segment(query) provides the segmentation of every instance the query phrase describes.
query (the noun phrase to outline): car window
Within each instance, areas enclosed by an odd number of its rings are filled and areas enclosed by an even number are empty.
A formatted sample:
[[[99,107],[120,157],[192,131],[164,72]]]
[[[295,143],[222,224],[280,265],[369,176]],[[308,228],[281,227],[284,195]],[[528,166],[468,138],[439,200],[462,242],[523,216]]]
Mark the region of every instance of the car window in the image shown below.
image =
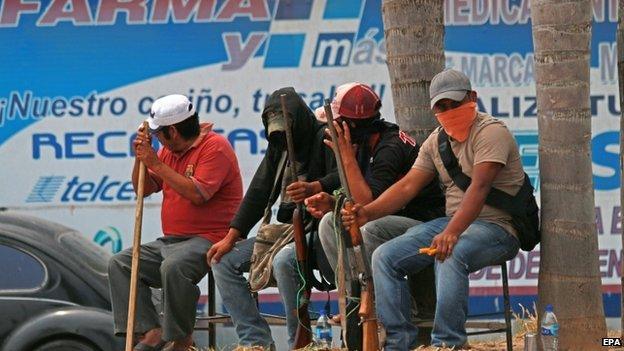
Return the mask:
[[[47,277],[47,272],[45,267],[41,261],[31,254],[16,248],[8,246],[4,244],[0,244],[0,272],[0,291],[31,290],[35,290],[44,285]]]
[[[77,232],[73,231],[69,231],[58,236],[58,240],[62,247],[65,249],[80,262],[85,264],[85,266],[98,274],[106,276],[108,268],[107,268],[110,255],[107,251],[87,240],[84,236]]]

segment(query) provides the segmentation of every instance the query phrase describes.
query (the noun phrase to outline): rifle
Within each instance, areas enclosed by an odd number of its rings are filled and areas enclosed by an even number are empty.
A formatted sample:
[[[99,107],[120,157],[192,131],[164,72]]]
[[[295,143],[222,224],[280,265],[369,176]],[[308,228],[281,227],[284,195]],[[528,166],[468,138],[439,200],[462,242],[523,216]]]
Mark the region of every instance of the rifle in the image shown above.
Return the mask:
[[[363,330],[362,351],[368,351],[379,350],[378,328],[373,298],[374,294],[372,277],[364,259],[362,235],[358,226],[351,226],[348,231],[352,246],[351,248],[354,259],[354,267],[357,273],[357,277],[361,285],[360,300],[360,307],[358,313]],[[333,143],[333,151],[335,155],[339,177],[346,199],[344,206],[347,211],[351,211],[353,206],[353,200],[347,180],[341,153],[338,147],[336,130],[333,124],[333,116],[329,99],[325,99],[324,107],[331,136]],[[342,319],[346,319],[345,315]]]
[[[293,220],[294,237],[298,269],[303,277],[303,286],[301,287],[302,295],[298,297],[298,306],[296,311],[299,322],[297,326],[293,349],[298,349],[306,347],[312,342],[311,325],[308,311],[311,289],[307,269],[307,251],[303,219],[303,207],[302,203],[297,203],[293,215]],[[286,130],[287,152],[290,165],[291,175],[294,181],[305,181],[298,174],[295,159],[294,142],[292,132],[293,121],[286,108],[285,101],[286,94],[281,94],[280,99],[283,116],[285,120]]]

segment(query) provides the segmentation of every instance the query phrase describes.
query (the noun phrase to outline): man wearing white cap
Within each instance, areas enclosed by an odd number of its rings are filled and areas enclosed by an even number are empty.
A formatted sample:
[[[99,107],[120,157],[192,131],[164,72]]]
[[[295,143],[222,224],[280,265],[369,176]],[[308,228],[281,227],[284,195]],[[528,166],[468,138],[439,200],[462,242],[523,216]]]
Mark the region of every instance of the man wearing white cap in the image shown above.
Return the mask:
[[[163,192],[161,215],[163,237],[141,246],[140,266],[135,331],[142,336],[134,351],[161,350],[170,341],[167,350],[185,350],[192,345],[192,333],[195,320],[196,304],[200,291],[196,284],[208,273],[208,266],[204,258],[206,251],[225,236],[242,197],[242,181],[235,152],[226,139],[212,131],[212,124],[200,124],[197,112],[191,102],[184,95],[168,95],[153,102],[148,120],[149,131],[140,129],[133,144],[136,156],[132,177],[135,191],[138,183],[138,168],[140,160],[147,168],[144,191],[146,196],[159,191]],[[128,296],[132,252],[131,247],[113,256],[109,263],[110,289],[116,334],[124,334],[127,322]],[[151,301],[150,287],[163,288],[163,315],[162,324]],[[155,135],[163,146],[158,153],[152,148],[150,134]]]
[[[398,210],[416,196],[433,179],[438,178],[446,191],[446,216],[415,226],[402,235],[379,246],[372,256],[373,279],[375,283],[377,314],[386,331],[385,351],[414,349],[417,345],[417,328],[411,323],[410,308],[411,301],[405,278],[407,274],[416,273],[428,266],[435,265],[437,303],[431,340],[433,345],[457,348],[465,347],[467,339],[465,325],[468,302],[469,273],[490,265],[499,264],[514,257],[519,249],[518,232],[509,213],[486,203],[491,189],[495,188],[512,196],[524,188],[525,178],[517,146],[512,135],[503,123],[477,110],[477,93],[472,90],[469,78],[457,70],[444,70],[432,79],[430,90],[431,107],[441,125],[425,141],[413,166],[407,175],[366,206],[355,205],[352,213],[343,210],[344,225],[360,225]],[[454,168],[441,157],[450,153],[455,155],[456,160]],[[464,192],[456,171],[469,177]],[[435,249],[435,257],[418,253],[421,248]]]

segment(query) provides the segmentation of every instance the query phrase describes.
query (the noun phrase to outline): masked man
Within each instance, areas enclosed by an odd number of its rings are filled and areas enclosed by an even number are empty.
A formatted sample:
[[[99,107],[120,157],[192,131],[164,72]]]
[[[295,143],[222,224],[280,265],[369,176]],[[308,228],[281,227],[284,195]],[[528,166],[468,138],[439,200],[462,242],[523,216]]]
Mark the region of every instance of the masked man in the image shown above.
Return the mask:
[[[412,199],[420,194],[432,180],[438,178],[446,190],[446,216],[427,222],[408,230],[406,234],[382,244],[374,253],[372,258],[373,278],[375,283],[377,313],[387,333],[385,351],[406,350],[416,347],[417,329],[410,321],[410,300],[405,275],[417,272],[430,265],[435,265],[437,303],[432,338],[432,345],[460,348],[465,346],[467,339],[465,325],[468,302],[469,274],[490,265],[499,264],[515,257],[520,247],[510,214],[484,203],[492,187],[512,195],[518,193],[525,179],[517,146],[513,136],[503,123],[476,109],[477,94],[472,89],[469,79],[463,73],[453,70],[446,70],[434,76],[430,88],[431,107],[442,127],[435,130],[423,144],[414,165],[407,175],[366,206],[355,205],[352,213],[343,210],[343,220],[346,226],[363,224],[401,209]],[[472,179],[465,192],[452,180],[443,163],[439,146],[440,139],[448,143],[459,164],[460,170]],[[435,257],[418,253],[421,248],[436,249]]]
[[[286,150],[285,125],[280,102],[280,95],[285,94],[286,108],[293,120],[292,132],[294,140],[295,157],[299,174],[305,177],[305,181],[290,182],[288,175],[277,181],[286,190],[282,195],[282,203],[278,212],[278,221],[285,222],[292,220],[293,204],[286,204],[284,198],[289,196],[293,203],[301,202],[307,197],[322,191],[331,191],[337,187],[339,182],[336,174],[329,174],[333,164],[331,154],[323,144],[323,127],[316,119],[312,112],[293,88],[281,88],[270,95],[263,110],[262,118],[269,144],[267,151],[251,182],[240,207],[230,225],[229,231],[225,239],[211,248],[207,253],[207,259],[211,266],[224,304],[232,318],[241,346],[250,347],[275,348],[268,324],[261,316],[243,273],[249,269],[255,238],[245,239],[252,228],[262,217],[280,170],[278,165]],[[289,346],[293,344],[298,323],[297,310],[297,293],[300,281],[293,242],[283,248],[273,259],[273,275],[277,283],[286,311]]]
[[[366,204],[371,202],[409,171],[419,152],[419,148],[415,141],[405,133],[395,124],[384,121],[380,114],[381,101],[375,92],[368,86],[360,83],[348,83],[337,88],[336,95],[331,105],[346,175],[354,201]],[[390,215],[369,223],[361,228],[364,245],[366,263],[370,265],[371,254],[381,244],[404,233],[410,228],[421,223],[444,215],[444,198],[437,181],[432,179],[424,191],[405,206]],[[323,216],[319,228],[319,235],[328,260],[335,270],[337,262],[337,246],[333,212],[329,212],[333,205],[333,199],[329,194],[321,193],[306,199],[308,210],[315,216]],[[347,278],[352,280],[351,274],[347,270]]]

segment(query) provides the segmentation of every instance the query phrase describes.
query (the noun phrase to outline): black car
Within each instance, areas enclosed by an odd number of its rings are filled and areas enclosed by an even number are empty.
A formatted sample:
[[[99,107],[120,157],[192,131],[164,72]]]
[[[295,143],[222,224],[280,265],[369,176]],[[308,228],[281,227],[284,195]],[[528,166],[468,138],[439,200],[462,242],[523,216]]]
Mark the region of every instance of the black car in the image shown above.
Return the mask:
[[[107,265],[110,255],[76,231],[55,223],[28,216],[0,212],[0,351],[46,351],[59,350],[101,351],[124,350],[124,339],[113,336],[113,322],[110,299],[108,290]]]

